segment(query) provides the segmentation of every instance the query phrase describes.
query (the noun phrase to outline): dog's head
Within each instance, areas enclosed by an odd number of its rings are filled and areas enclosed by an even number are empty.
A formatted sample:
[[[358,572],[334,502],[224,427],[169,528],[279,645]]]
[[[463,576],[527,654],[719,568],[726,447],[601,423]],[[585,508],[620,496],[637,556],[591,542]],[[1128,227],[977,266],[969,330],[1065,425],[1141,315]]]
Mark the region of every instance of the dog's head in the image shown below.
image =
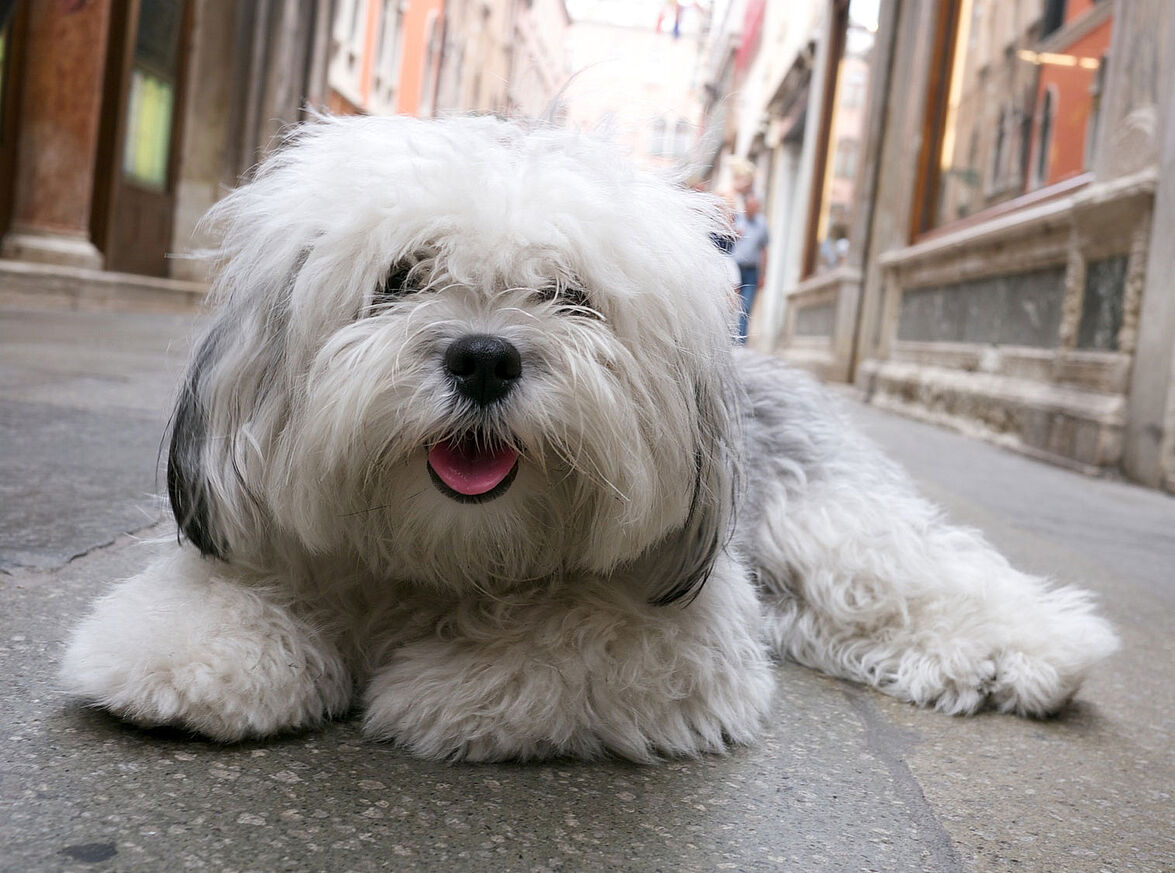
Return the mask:
[[[483,118],[423,122],[402,118],[345,118],[312,122],[212,213],[224,236],[216,284],[218,314],[195,356],[176,413],[169,463],[168,487],[180,528],[206,555],[255,560],[273,548],[352,557],[384,576],[454,586],[495,586],[567,572],[611,573],[625,566],[649,582],[644,595],[663,602],[686,596],[704,580],[728,530],[732,488],[732,396],[728,279],[709,234],[723,228],[712,200],[632,167],[610,146],[588,136]]]

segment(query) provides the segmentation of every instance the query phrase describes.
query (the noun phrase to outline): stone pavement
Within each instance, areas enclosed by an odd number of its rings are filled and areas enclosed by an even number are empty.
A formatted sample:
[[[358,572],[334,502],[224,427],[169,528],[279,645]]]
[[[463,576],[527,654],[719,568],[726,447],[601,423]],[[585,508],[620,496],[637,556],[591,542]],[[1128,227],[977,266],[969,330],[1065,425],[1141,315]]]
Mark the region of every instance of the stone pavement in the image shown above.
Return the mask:
[[[191,317],[0,309],[0,809],[0,872],[50,871],[374,871],[378,870],[749,871],[1169,871],[1175,869],[1174,690],[1175,499],[1120,483],[1090,480],[939,430],[856,405],[856,416],[958,520],[981,528],[1020,566],[1095,588],[1124,639],[1125,649],[1094,674],[1069,712],[1051,721],[1031,721],[990,714],[954,720],[791,665],[781,665],[775,718],[763,744],[725,756],[642,767],[619,762],[452,766],[419,762],[361,738],[351,720],[305,736],[221,748],[169,731],[140,732],[63,698],[53,680],[65,630],[109,582],[137,571],[171,536],[157,499],[160,440],[193,323]]]

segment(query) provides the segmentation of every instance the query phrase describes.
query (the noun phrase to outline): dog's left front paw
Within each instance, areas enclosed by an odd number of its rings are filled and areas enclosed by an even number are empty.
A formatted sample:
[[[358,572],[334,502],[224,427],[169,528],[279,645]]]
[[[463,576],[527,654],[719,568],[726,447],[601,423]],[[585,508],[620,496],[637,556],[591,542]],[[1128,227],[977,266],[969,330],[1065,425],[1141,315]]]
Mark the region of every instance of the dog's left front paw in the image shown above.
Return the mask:
[[[600,739],[584,728],[580,705],[566,698],[566,686],[553,666],[534,663],[514,670],[505,665],[512,660],[506,652],[486,653],[484,659],[442,642],[417,642],[401,650],[392,662],[376,674],[368,686],[364,731],[374,739],[391,741],[420,757],[441,760],[490,761],[543,759],[565,755],[586,758],[599,756],[604,749]]]
[[[368,688],[365,732],[373,738],[392,741],[416,755],[432,759],[477,761],[536,760],[563,757],[590,759],[612,754],[637,762],[726,751],[731,746],[756,740],[773,695],[774,677],[765,659],[751,658],[731,670],[719,665],[687,675],[685,663],[673,675],[667,675],[669,660],[659,661],[659,672],[635,658],[629,663],[613,661],[594,670],[569,651],[561,662],[554,656],[535,657],[505,645],[480,650],[431,640],[400,648],[393,661],[375,675]]]

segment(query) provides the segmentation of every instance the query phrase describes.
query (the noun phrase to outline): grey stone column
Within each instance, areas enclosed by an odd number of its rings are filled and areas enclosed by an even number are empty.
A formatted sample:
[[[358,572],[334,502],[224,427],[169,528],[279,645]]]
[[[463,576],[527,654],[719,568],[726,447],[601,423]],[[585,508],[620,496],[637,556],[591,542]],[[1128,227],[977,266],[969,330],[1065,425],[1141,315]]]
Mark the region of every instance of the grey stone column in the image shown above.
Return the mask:
[[[1124,467],[1128,476],[1149,485],[1175,491],[1175,246],[1171,245],[1175,237],[1175,9],[1169,3],[1149,2],[1132,11],[1149,13],[1121,40],[1115,39],[1115,45],[1129,51],[1126,38],[1156,44],[1154,51],[1163,52],[1155,112],[1159,171],[1150,236],[1149,255],[1140,305],[1134,365],[1130,387],[1124,450]]]

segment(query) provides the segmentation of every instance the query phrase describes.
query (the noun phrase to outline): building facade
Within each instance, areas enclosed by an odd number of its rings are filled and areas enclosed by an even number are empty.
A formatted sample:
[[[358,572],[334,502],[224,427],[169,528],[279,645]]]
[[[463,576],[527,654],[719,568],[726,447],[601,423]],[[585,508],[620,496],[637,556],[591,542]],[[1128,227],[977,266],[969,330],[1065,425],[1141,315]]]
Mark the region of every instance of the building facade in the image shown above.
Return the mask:
[[[414,0],[410,3],[399,0],[334,0],[327,79],[326,109],[335,114],[385,114],[431,115],[435,104],[441,68],[445,21],[445,0]]]
[[[799,175],[790,198],[801,218],[800,246],[785,252],[753,317],[752,340],[828,379],[854,382],[874,404],[963,430],[1025,453],[1091,473],[1120,473],[1150,485],[1175,490],[1175,291],[1170,280],[1175,208],[1175,117],[1175,7],[1160,0],[905,0],[889,3],[837,0],[823,4],[808,81],[797,75],[783,90],[806,97],[804,141],[815,138],[806,181]],[[855,130],[855,168],[844,152],[847,110],[863,77],[868,97]]]
[[[660,12],[654,7],[624,3],[620,0],[596,0],[577,4],[575,19],[568,37],[568,54],[572,77],[563,95],[568,123],[582,130],[606,130],[635,161],[647,167],[662,168],[688,165],[693,159],[702,113],[704,16],[694,7],[682,8],[669,3]]]
[[[201,231],[200,217],[280,143],[283,132],[313,112],[431,115],[440,112],[489,111],[505,114],[539,113],[566,81],[563,40],[569,20],[562,0],[258,0],[246,3],[235,0],[16,0],[0,25],[0,299],[94,305],[192,305],[204,295],[205,265],[196,254],[214,242]]]
[[[177,295],[198,299],[204,290],[202,266],[184,255],[206,243],[195,233],[199,216],[271,148],[284,124],[298,121],[306,104],[321,104],[324,96],[328,3],[285,4],[270,0],[247,4],[223,0],[85,0],[71,3],[27,2],[16,2],[3,26],[0,149],[0,292],[7,298],[87,298],[96,303],[116,294],[125,302],[164,303]]]
[[[512,116],[534,118],[558,114],[553,101],[568,82],[567,38],[571,21],[564,0],[531,0],[516,4],[513,22],[513,36],[511,48],[511,69],[508,92],[509,112]]]

